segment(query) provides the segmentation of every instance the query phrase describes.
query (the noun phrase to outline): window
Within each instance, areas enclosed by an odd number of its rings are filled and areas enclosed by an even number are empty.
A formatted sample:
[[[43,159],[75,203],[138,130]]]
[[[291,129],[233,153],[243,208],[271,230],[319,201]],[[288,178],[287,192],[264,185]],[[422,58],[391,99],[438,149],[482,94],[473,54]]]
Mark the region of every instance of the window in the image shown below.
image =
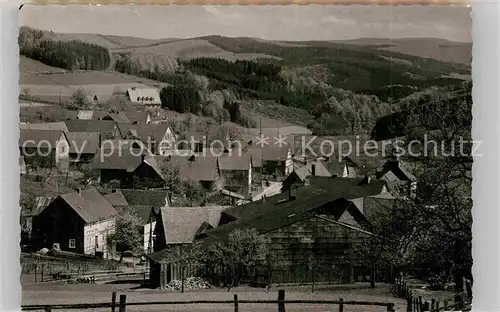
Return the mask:
[[[69,248],[73,248],[77,247],[75,246],[76,244],[76,240],[74,239],[69,239]]]

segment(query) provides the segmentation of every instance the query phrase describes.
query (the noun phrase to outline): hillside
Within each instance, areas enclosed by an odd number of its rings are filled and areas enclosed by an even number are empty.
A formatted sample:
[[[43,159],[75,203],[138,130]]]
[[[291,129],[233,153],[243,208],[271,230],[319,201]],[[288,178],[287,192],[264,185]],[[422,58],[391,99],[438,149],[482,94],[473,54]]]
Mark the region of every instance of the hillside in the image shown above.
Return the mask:
[[[27,58],[21,58],[21,87],[56,101],[61,95],[68,97],[81,85],[103,98],[130,86],[155,85],[162,87],[168,84],[174,86],[163,93],[162,102],[170,109],[212,117],[216,120],[235,121],[247,127],[254,127],[263,120],[269,125],[277,121],[308,127],[318,134],[341,134],[357,132],[368,133],[373,127],[377,119],[393,112],[400,100],[429,88],[445,86],[459,86],[470,77],[470,68],[464,60],[470,45],[435,39],[363,39],[339,42],[284,42],[250,38],[234,38],[211,36],[187,39],[150,39],[92,34],[58,34],[22,27],[20,35],[23,39],[23,50],[36,57],[33,47],[47,40],[54,42],[47,45],[57,48],[62,56],[55,58],[71,70],[66,73],[59,73],[51,67]],[[51,61],[52,55],[46,53],[41,59]],[[97,70],[74,71],[74,67]]]
[[[360,39],[341,41],[336,41],[339,43],[353,44],[363,46],[370,46],[376,49],[396,52],[420,57],[434,59],[440,61],[464,64],[470,67],[471,59],[472,44],[463,42],[453,42],[445,39],[425,38],[390,39],[362,38]]]

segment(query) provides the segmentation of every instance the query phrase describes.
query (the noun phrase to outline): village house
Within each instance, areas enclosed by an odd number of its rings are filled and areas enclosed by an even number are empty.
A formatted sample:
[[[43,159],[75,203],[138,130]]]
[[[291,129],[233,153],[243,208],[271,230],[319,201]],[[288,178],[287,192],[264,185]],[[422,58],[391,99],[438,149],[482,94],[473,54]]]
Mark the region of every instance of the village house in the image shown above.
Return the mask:
[[[285,177],[293,171],[293,160],[291,148],[288,145],[283,147],[274,146],[252,147],[247,148],[247,150],[252,156],[252,161],[257,164],[261,163],[261,167],[260,171],[261,179],[265,177],[273,179],[280,179]]]
[[[248,152],[243,154],[236,150],[231,150],[225,149],[221,156],[217,158],[218,160],[222,182],[224,189],[233,192],[244,195],[248,194],[251,190],[252,181],[252,161],[251,156]]]
[[[192,244],[198,234],[216,227],[220,220],[221,212],[228,208],[224,206],[206,206],[202,207],[171,207],[161,208],[156,215],[156,225],[154,229],[154,242],[153,244],[155,253],[148,255],[151,267],[150,280],[152,286],[157,287],[168,284],[172,279],[181,279],[181,273],[178,268],[167,263],[165,264],[160,263],[163,258],[170,255],[175,254],[175,248],[187,246]],[[188,274],[191,272],[184,272]]]
[[[101,120],[114,121],[118,123],[144,124],[150,124],[152,120],[151,113],[146,111],[121,111],[113,110],[109,111],[89,110],[79,110],[76,119],[87,120]]]
[[[160,156],[148,157],[148,163],[158,172],[162,172],[165,170],[178,170],[179,177],[182,181],[200,183],[201,186],[208,190],[217,189],[222,189],[219,165],[217,157],[209,156],[199,156],[192,154],[189,156]]]
[[[21,129],[20,132],[19,146],[20,152],[28,166],[33,168],[37,167],[52,168],[57,168],[60,172],[65,172],[69,170],[69,153],[70,145],[64,132],[59,130],[45,130]]]
[[[109,120],[93,120],[73,119],[64,121],[67,127],[69,132],[85,132],[100,133],[101,141],[112,139],[118,139],[122,138],[118,125],[115,121]]]
[[[141,234],[144,238],[144,250],[145,254],[153,252],[154,244],[153,235],[153,231],[156,224],[156,219],[153,212],[161,208],[172,206],[171,198],[167,190],[151,190],[129,189],[100,189],[101,193],[107,194],[103,196],[119,211],[125,210],[135,214],[139,217],[142,223]]]
[[[155,109],[161,107],[161,101],[159,92],[157,88],[139,88],[131,87],[133,88],[128,88],[126,94],[130,101],[134,104],[140,105],[145,108],[150,109]]]
[[[129,148],[121,149],[98,149],[98,156],[94,159],[93,168],[99,171],[99,181],[100,185],[109,183],[112,181],[118,181],[121,188],[145,187],[150,188],[162,188],[164,184],[163,176],[156,166],[148,164],[146,158],[147,151],[136,150]]]
[[[109,256],[110,249],[107,243],[107,236],[115,232],[115,218],[117,214],[116,210],[104,197],[98,190],[94,188],[82,190],[79,189],[73,192],[60,195],[51,201],[33,220],[33,236],[36,248],[51,248],[57,243],[62,251],[66,251],[83,254],[92,255],[105,258]]]
[[[153,154],[166,156],[167,155],[172,154],[175,147],[176,139],[175,134],[172,129],[167,123],[149,124],[118,124],[123,139],[134,139],[141,140]]]
[[[285,179],[282,184],[282,190],[288,190],[291,185],[295,185],[300,184],[304,185],[308,181],[306,181],[309,176],[331,177],[332,176],[330,173],[321,161],[312,161],[300,167],[293,170]]]
[[[264,200],[226,209],[222,213],[217,227],[209,227],[196,235],[194,242],[200,244],[202,248],[208,248],[212,243],[228,240],[231,232],[238,229],[254,229],[265,237],[273,254],[273,263],[259,263],[260,270],[269,270],[267,276],[272,276],[273,283],[298,283],[311,282],[309,273],[314,263],[314,269],[323,273],[315,282],[334,282],[351,283],[361,270],[354,263],[354,252],[357,245],[365,240],[367,236],[371,235],[369,222],[350,199],[357,198],[363,193],[368,196],[381,191],[370,187],[358,186],[341,182],[339,187],[330,186],[330,190],[311,185],[299,187],[288,192],[270,197]],[[165,249],[148,256],[159,271],[152,271],[151,278],[153,285],[161,285],[165,275],[160,269],[176,262],[169,259],[169,249]],[[299,280],[295,278],[296,273],[304,278]],[[247,276],[252,280],[258,277]],[[329,184],[335,184],[335,179]],[[163,261],[163,266],[158,265]]]
[[[79,169],[83,165],[92,163],[97,152],[101,144],[101,138],[100,133],[84,132],[66,132],[66,136],[68,140],[70,145],[69,152],[69,160],[71,168]]]
[[[65,122],[48,122],[44,123],[20,123],[19,125],[19,129],[26,130],[55,130],[68,132],[68,129],[66,125]]]

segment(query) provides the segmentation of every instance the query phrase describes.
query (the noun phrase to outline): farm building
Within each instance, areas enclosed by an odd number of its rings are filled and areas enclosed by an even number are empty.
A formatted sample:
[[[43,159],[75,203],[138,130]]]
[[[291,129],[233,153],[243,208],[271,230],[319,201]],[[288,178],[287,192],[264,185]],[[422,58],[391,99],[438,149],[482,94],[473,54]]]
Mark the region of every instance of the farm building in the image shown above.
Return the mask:
[[[164,207],[170,207],[172,204],[169,196],[166,190],[148,190],[128,189],[116,190],[101,190],[102,193],[110,192],[103,196],[118,210],[125,209],[137,215],[141,219],[142,225],[141,232],[144,237],[144,251],[150,254],[153,250],[153,231],[156,224],[156,219],[153,214],[153,209],[158,209]]]
[[[151,157],[146,158],[146,155],[140,151],[141,150],[126,149],[100,149],[98,152],[99,157],[94,158],[93,168],[99,171],[99,182],[105,184],[114,181],[119,181],[122,188],[142,187],[155,188],[162,188],[164,184],[162,172],[157,170],[157,167],[149,164]]]
[[[54,244],[59,244],[62,251],[68,251],[77,253],[107,257],[109,252],[107,244],[107,236],[115,231],[115,219],[117,212],[115,208],[94,188],[82,190],[79,189],[73,192],[60,195],[51,201],[33,220],[33,237],[35,245],[37,249],[45,247],[51,249]]]
[[[19,147],[21,154],[24,158],[26,165],[33,167],[56,168],[61,171],[66,172],[69,168],[69,151],[70,145],[64,132],[59,130],[45,130],[21,129],[20,132]]]
[[[252,180],[252,162],[251,155],[247,153],[241,154],[237,151],[230,151],[226,149],[218,159],[221,177],[223,181],[224,189],[233,192],[244,195],[248,194],[251,190]]]
[[[212,228],[216,227],[220,220],[221,212],[228,208],[224,206],[206,206],[204,207],[173,207],[161,208],[156,215],[156,225],[154,229],[154,251],[165,251],[160,254],[156,252],[149,256],[151,267],[150,279],[152,285],[158,287],[166,284],[173,279],[180,279],[179,271],[172,265],[159,263],[163,258],[164,255],[169,249],[173,254],[176,247],[185,246],[192,244],[198,233]]]
[[[189,156],[160,156],[148,157],[148,164],[157,169],[154,170],[160,172],[168,168],[172,170],[178,170],[179,177],[182,181],[197,182],[207,189],[221,188],[221,183],[219,166],[217,157],[209,156],[197,156],[193,154]]]
[[[151,124],[126,124],[122,123],[118,125],[123,138],[139,139],[146,144],[153,154],[160,155],[167,155],[175,149],[175,144],[176,140],[175,135],[171,127],[167,123]]]
[[[141,105],[146,108],[152,109],[161,107],[161,102],[160,95],[158,89],[154,88],[147,89],[145,88],[137,88],[133,87],[127,89],[127,96],[132,103]]]
[[[92,163],[100,145],[101,145],[101,138],[100,133],[84,132],[67,132],[66,136],[70,144],[69,153],[69,158],[70,166],[74,168],[78,168],[84,164],[90,164]]]
[[[368,196],[376,194],[380,189],[362,186],[356,186],[351,183],[341,183],[330,191],[313,185],[300,187],[293,191],[267,198],[263,201],[255,202],[226,209],[222,212],[218,226],[213,228],[209,227],[203,231],[199,231],[194,242],[207,249],[214,242],[227,241],[231,232],[238,229],[256,229],[261,235],[265,236],[274,259],[272,263],[261,263],[259,270],[266,270],[271,277],[273,283],[296,283],[311,282],[311,269],[323,272],[317,278],[316,282],[351,283],[358,274],[355,262],[357,244],[362,242],[372,233],[368,231],[370,224],[363,214],[351,200],[360,196]],[[168,265],[173,266],[175,261],[170,259],[169,248],[153,253],[149,258],[159,268],[159,272],[152,272],[151,279],[153,285],[161,285],[163,280],[168,281]],[[258,276],[246,276],[251,280],[258,279]]]
[[[65,122],[69,132],[87,132],[100,133],[101,137],[101,140],[113,139],[117,139],[122,138],[120,131],[116,122],[108,120],[88,120],[73,119],[65,121]]]
[[[257,147],[250,147],[246,149],[251,153],[252,157],[252,161],[262,166],[260,170],[262,177],[274,177],[278,178],[280,177],[284,178],[293,171],[293,161],[291,148],[288,145],[283,147],[271,146],[265,146],[261,148]]]
[[[48,122],[44,123],[21,123],[19,124],[19,128],[25,130],[52,130],[63,131],[67,132],[68,130],[67,126],[66,126],[65,122]]]
[[[113,110],[109,111],[89,110],[79,110],[78,112],[77,119],[86,120],[103,120],[114,121],[118,123],[144,124],[148,124],[151,123],[151,113],[144,111],[119,111]]]
[[[315,161],[311,162],[308,162],[305,166],[295,169],[287,176],[283,182],[282,190],[288,190],[291,185],[300,184],[304,185],[308,177],[312,176],[331,177],[332,176],[321,161]]]

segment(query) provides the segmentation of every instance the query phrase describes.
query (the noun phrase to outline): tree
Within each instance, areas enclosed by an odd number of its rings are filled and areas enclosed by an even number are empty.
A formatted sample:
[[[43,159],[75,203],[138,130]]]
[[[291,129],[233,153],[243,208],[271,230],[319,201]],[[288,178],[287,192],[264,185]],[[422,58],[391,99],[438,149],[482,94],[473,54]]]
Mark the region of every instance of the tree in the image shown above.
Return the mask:
[[[209,265],[222,267],[229,276],[230,280],[228,287],[228,291],[234,286],[239,284],[241,278],[247,273],[249,269],[255,266],[257,262],[266,260],[268,253],[267,242],[265,238],[259,234],[256,229],[237,229],[230,233],[227,241],[221,241],[213,243],[209,248],[205,254],[205,263],[208,263]],[[241,274],[237,274],[237,266],[241,266]]]
[[[125,252],[130,251],[135,254],[137,254],[142,251],[143,237],[141,229],[142,225],[141,221],[139,217],[133,213],[126,211],[121,211],[119,215],[116,220],[115,232],[107,236],[107,241],[109,246],[115,246],[117,251],[120,252],[120,262],[122,261]]]
[[[71,98],[71,104],[77,109],[81,109],[86,108],[90,106],[90,101],[89,101],[87,92],[82,88],[78,88],[73,94]]]

